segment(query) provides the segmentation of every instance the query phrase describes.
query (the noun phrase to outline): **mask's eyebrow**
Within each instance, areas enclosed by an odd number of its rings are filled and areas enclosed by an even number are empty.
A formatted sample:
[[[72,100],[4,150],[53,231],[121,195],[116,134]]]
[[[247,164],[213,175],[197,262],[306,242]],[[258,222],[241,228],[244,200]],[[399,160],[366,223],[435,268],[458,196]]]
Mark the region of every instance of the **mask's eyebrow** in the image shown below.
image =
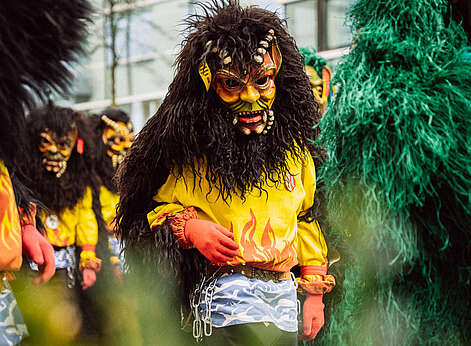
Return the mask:
[[[253,80],[257,80],[267,72],[271,70],[277,71],[276,70],[276,66],[273,64],[268,64],[258,68],[258,69],[254,71],[253,76]]]
[[[46,129],[46,130],[40,133],[40,137],[46,140],[50,143],[56,143],[57,141],[57,139],[56,134],[48,129]]]
[[[52,139],[51,135],[45,132],[41,132],[43,133],[40,133],[40,137],[45,139],[51,141]]]
[[[219,76],[234,79],[242,83],[242,84],[244,83],[244,79],[242,78],[237,74],[233,72],[226,69],[221,69],[216,72],[216,75]]]

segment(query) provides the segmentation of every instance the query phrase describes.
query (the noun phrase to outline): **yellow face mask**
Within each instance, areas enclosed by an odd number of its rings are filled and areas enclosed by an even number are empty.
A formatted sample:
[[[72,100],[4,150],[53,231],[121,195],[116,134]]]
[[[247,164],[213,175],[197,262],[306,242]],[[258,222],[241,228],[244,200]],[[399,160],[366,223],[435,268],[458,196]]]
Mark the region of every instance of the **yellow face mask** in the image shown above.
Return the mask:
[[[268,47],[258,49],[258,66],[251,66],[249,71],[244,73],[235,68],[235,63],[229,66],[218,70],[212,83],[213,88],[222,101],[226,104],[233,114],[233,124],[244,134],[249,135],[253,133],[258,134],[266,134],[273,124],[274,118],[274,114],[271,108],[275,99],[276,89],[275,82],[275,78],[281,64],[281,54],[277,45],[275,41],[271,47],[271,54]]]
[[[131,123],[126,123],[118,121],[114,121],[110,119],[104,114],[101,119],[106,123],[107,127],[103,130],[102,138],[103,142],[107,148],[107,152],[108,156],[112,159],[113,167],[117,167],[118,164],[123,160],[125,155],[127,151],[131,146],[134,134],[133,129]]]
[[[329,98],[330,88],[332,88],[332,92],[335,94],[333,87],[331,85],[331,72],[328,66],[325,66],[322,70],[322,79],[319,75],[315,69],[311,65],[306,65],[305,70],[310,82],[314,97],[319,104],[321,108],[321,113],[324,114],[328,104]]]
[[[64,137],[58,137],[56,133],[47,128],[42,132],[40,134],[40,139],[39,150],[42,155],[42,163],[46,170],[55,173],[58,179],[65,171],[67,166],[67,161],[69,160],[77,140],[78,131],[75,125],[71,129]]]

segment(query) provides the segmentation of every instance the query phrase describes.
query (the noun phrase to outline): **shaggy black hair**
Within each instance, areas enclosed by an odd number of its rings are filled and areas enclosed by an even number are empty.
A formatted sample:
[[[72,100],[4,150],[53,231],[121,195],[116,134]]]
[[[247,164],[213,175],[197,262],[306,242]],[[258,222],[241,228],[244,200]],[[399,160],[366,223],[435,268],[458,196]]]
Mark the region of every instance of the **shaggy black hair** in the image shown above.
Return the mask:
[[[28,146],[29,156],[24,170],[30,180],[26,183],[36,193],[38,197],[47,207],[56,212],[60,212],[67,208],[71,208],[84,196],[87,186],[99,186],[99,181],[93,166],[95,151],[89,127],[83,115],[69,108],[58,107],[52,104],[34,110],[27,116]],[[42,158],[39,150],[40,140],[40,134],[47,128],[54,132],[59,136],[65,136],[75,125],[78,130],[78,137],[84,141],[84,151],[82,155],[77,152],[77,146],[74,147],[70,158],[67,163],[67,169],[61,177],[57,179],[54,172],[46,171],[41,162]]]
[[[107,148],[102,139],[102,135],[104,130],[107,126],[101,118],[102,115],[105,115],[112,120],[118,122],[122,122],[126,124],[130,123],[130,118],[123,110],[112,108],[107,108],[98,115],[94,114],[89,116],[90,121],[93,134],[93,139],[96,150],[96,169],[103,185],[109,190],[117,194],[117,188],[113,178],[116,170],[113,166],[112,161],[107,152]]]
[[[10,170],[16,169],[18,163],[23,162],[25,157],[24,144],[24,108],[31,108],[38,97],[44,99],[48,90],[53,90],[59,92],[64,91],[72,78],[72,74],[66,65],[77,60],[78,54],[82,52],[82,43],[86,35],[86,25],[91,12],[91,7],[87,0],[78,0],[61,1],[53,0],[43,0],[27,1],[0,1],[0,26],[2,30],[0,38],[0,103],[0,158],[8,165]]]
[[[201,14],[192,15],[187,21],[189,34],[182,44],[182,49],[176,61],[176,75],[160,108],[138,135],[123,163],[118,167],[117,180],[119,193],[121,197],[117,215],[119,232],[126,245],[126,253],[135,250],[155,257],[157,247],[162,258],[155,263],[170,261],[173,272],[170,276],[181,287],[192,286],[184,280],[194,276],[195,268],[205,268],[205,259],[196,252],[192,259],[184,259],[188,254],[180,251],[175,237],[165,222],[159,230],[150,234],[146,216],[156,205],[152,198],[167,178],[171,169],[181,175],[184,167],[192,167],[196,185],[200,179],[206,179],[219,193],[219,197],[229,204],[233,194],[244,198],[245,194],[254,189],[263,190],[261,177],[265,176],[273,183],[282,183],[287,170],[286,163],[287,152],[291,152],[296,159],[301,160],[308,145],[308,139],[314,139],[316,134],[312,127],[317,124],[319,117],[319,108],[313,97],[308,78],[303,71],[302,59],[293,39],[285,30],[283,21],[274,13],[255,7],[242,8],[237,0],[229,0],[200,4]],[[212,89],[207,92],[198,72],[199,64],[205,60],[213,74],[224,65],[218,55],[211,52],[211,46],[225,51],[240,68],[245,69],[252,63],[252,55],[270,29],[274,30],[282,56],[283,61],[276,79],[276,98],[272,108],[276,120],[267,135],[244,135],[233,126],[231,113]],[[208,169],[205,177],[200,173],[203,166]],[[188,299],[188,292],[183,292],[183,298]],[[206,45],[211,39],[213,46]]]

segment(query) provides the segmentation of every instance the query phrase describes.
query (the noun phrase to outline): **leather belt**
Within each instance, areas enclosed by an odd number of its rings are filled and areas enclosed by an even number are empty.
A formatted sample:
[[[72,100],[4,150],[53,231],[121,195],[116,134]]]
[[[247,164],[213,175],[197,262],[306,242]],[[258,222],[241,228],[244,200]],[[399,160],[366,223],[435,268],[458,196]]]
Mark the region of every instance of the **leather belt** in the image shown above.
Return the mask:
[[[221,266],[209,265],[208,270],[210,274],[218,273],[219,274],[226,274],[224,273],[233,274],[238,273],[243,275],[249,278],[253,278],[258,279],[265,281],[269,281],[271,280],[275,282],[283,281],[291,279],[291,274],[289,271],[285,272],[272,271],[259,268],[246,264],[242,264],[235,266]]]

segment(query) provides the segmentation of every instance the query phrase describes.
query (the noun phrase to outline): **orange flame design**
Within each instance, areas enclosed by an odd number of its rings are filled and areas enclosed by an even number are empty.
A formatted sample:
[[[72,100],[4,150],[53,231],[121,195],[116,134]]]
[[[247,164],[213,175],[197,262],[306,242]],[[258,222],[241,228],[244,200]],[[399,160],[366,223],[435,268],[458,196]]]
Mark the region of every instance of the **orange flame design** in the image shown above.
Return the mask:
[[[14,197],[13,188],[7,171],[0,166],[0,240],[7,250],[12,250],[21,245],[21,227]]]
[[[247,222],[243,228],[240,239],[240,248],[243,258],[237,258],[242,262],[256,262],[256,266],[265,269],[279,271],[289,271],[297,262],[295,239],[290,241],[285,239],[281,241],[277,241],[275,234],[270,224],[270,218],[268,221],[262,234],[260,246],[254,239],[257,221],[254,212],[250,209],[251,220]]]

